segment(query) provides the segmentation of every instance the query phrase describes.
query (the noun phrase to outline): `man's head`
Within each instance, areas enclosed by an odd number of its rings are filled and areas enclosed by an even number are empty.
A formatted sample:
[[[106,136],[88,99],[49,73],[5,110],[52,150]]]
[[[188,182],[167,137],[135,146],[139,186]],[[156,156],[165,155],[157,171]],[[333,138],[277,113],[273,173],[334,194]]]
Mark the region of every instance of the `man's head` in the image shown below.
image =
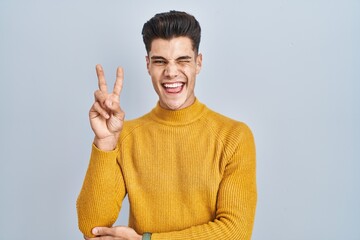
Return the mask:
[[[149,53],[151,49],[151,44],[153,40],[158,39],[164,39],[169,40],[175,37],[188,37],[192,42],[193,50],[198,53],[201,35],[201,30],[199,22],[193,16],[189,14],[184,12],[174,11],[162,13],[157,14],[143,25],[142,33],[143,39],[147,53]]]
[[[143,30],[143,37],[147,52],[146,60],[147,64],[147,68],[155,90],[159,97],[160,106],[166,109],[176,110],[185,108],[191,105],[195,101],[195,96],[194,92],[196,77],[200,71],[202,64],[202,55],[198,54],[198,50],[200,41],[200,25],[194,17],[186,13],[182,12],[170,11],[172,12],[157,14],[145,24]]]

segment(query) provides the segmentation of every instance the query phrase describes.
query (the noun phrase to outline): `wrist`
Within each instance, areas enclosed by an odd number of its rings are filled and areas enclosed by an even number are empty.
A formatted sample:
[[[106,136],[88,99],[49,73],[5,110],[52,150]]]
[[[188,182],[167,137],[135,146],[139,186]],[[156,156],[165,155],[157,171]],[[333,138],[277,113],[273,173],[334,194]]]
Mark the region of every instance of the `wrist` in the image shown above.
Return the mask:
[[[116,148],[117,144],[117,138],[113,137],[109,137],[105,139],[100,139],[96,137],[95,137],[93,141],[93,144],[99,149],[103,151],[112,151]]]

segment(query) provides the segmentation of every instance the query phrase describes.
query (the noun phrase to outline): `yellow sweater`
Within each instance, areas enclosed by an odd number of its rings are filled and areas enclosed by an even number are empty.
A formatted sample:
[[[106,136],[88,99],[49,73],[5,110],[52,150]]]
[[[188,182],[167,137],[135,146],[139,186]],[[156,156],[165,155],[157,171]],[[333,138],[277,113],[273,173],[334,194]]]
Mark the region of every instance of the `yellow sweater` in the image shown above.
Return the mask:
[[[103,152],[93,146],[89,165],[82,189],[78,198],[77,205],[80,230],[87,236],[92,236],[91,229],[97,226],[112,226],[117,218],[124,198],[127,193],[130,204],[129,226],[139,233],[152,232],[152,240],[163,239],[217,239],[251,239],[257,198],[255,168],[255,146],[251,131],[244,123],[238,122],[214,112],[197,100],[190,107],[177,111],[165,110],[158,105],[149,113],[137,119],[125,122],[117,147],[113,152]]]

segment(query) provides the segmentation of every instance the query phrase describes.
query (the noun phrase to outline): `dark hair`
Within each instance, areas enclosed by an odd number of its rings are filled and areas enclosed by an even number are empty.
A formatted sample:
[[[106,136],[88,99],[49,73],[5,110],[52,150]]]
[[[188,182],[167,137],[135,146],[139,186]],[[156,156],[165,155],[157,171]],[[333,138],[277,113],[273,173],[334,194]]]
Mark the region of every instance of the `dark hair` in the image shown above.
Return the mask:
[[[195,18],[195,17],[185,12],[181,12],[172,10],[174,11],[161,13],[157,14],[144,24],[142,31],[143,40],[148,54],[151,49],[151,44],[153,40],[158,39],[165,39],[169,40],[175,37],[185,36],[190,38],[192,42],[193,49],[197,54],[199,47],[201,35],[201,28],[199,22]]]

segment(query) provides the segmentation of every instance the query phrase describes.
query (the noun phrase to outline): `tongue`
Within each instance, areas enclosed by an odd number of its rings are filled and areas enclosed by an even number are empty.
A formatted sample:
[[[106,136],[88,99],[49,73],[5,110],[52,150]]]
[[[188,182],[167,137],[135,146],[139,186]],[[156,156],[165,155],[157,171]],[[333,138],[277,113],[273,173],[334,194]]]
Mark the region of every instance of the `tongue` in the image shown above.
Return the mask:
[[[183,86],[178,86],[180,87],[172,88],[166,88],[166,91],[169,93],[177,93],[181,91],[182,87]]]

